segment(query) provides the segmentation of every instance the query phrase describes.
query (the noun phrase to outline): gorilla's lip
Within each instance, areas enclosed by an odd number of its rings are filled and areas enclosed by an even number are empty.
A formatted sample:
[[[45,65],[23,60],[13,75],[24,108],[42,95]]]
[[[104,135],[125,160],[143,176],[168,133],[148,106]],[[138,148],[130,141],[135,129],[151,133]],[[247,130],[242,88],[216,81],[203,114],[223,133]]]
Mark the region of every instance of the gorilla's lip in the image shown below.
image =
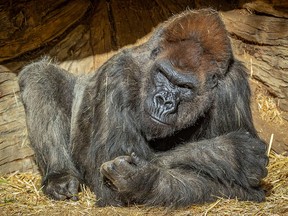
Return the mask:
[[[168,126],[171,125],[167,123],[162,121],[158,118],[149,114],[150,118],[155,122],[162,125]]]

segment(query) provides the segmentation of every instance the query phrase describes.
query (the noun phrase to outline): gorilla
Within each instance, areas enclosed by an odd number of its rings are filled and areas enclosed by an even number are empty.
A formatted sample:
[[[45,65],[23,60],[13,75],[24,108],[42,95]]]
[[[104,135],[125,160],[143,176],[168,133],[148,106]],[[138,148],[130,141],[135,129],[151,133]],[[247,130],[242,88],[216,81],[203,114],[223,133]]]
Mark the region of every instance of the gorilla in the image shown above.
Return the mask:
[[[19,75],[19,81],[21,96],[25,109],[29,137],[42,178],[43,191],[48,196],[57,200],[71,199],[78,200],[79,184],[86,184],[96,195],[96,205],[101,206],[127,206],[136,204],[154,206],[182,207],[197,203],[210,202],[220,197],[261,202],[265,199],[265,193],[261,183],[267,172],[266,144],[259,138],[253,124],[250,107],[250,90],[247,79],[246,70],[242,63],[234,58],[227,32],[218,13],[210,9],[200,10],[188,10],[174,16],[157,27],[147,42],[131,48],[124,48],[105,63],[94,73],[81,76],[76,76],[62,69],[47,57],[24,67]]]

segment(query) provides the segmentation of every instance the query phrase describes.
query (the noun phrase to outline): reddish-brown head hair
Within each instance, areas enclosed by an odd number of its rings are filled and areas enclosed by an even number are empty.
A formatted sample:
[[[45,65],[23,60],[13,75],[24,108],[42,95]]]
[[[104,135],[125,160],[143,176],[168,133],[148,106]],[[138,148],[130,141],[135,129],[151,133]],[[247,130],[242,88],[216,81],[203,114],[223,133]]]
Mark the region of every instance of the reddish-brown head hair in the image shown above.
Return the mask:
[[[185,56],[185,59],[182,60],[183,64],[193,65],[199,60],[201,60],[196,57],[203,55],[208,56],[209,59],[214,61],[217,64],[220,71],[224,73],[226,71],[229,59],[232,57],[232,53],[229,39],[224,25],[219,15],[216,11],[209,9],[204,9],[195,11],[188,10],[179,15],[173,17],[164,24],[162,39],[163,37],[164,41],[162,42],[166,43],[171,44],[175,43],[180,49],[175,55]],[[183,49],[181,49],[182,45]]]

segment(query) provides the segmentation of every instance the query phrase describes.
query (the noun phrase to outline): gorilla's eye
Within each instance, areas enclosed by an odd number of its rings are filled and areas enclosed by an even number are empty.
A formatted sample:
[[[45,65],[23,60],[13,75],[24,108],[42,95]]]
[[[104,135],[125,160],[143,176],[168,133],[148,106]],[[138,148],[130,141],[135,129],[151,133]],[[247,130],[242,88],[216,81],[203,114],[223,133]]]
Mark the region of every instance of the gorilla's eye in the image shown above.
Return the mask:
[[[154,49],[151,51],[151,58],[155,58],[160,52],[160,47],[158,47]]]
[[[218,83],[218,78],[217,74],[213,74],[211,78],[211,86],[212,88],[216,86]]]
[[[186,84],[182,83],[184,84],[177,84],[177,86],[184,89],[191,90],[193,89],[193,86],[190,85],[185,83]]]
[[[217,75],[215,74],[213,74],[212,79],[213,83],[217,83],[218,79]]]

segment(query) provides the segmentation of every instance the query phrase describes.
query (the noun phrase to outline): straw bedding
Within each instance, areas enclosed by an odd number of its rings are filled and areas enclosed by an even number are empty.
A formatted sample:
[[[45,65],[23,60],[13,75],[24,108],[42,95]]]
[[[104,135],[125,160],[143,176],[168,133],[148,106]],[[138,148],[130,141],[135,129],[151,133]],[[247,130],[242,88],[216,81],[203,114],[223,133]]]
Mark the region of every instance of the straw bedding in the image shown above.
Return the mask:
[[[215,202],[201,205],[195,205],[188,208],[175,210],[171,209],[139,206],[134,206],[125,208],[115,207],[111,207],[99,208],[94,205],[96,198],[85,186],[80,194],[80,200],[76,202],[72,201],[53,201],[44,196],[40,188],[40,178],[39,174],[25,173],[16,173],[0,177],[0,215],[59,215],[63,216],[70,215],[129,215],[188,215],[284,215],[288,214],[288,157],[271,153],[270,156],[270,162],[268,168],[269,172],[268,176],[264,179],[264,187],[267,188],[267,200],[262,203],[257,203],[223,199],[219,199]]]

